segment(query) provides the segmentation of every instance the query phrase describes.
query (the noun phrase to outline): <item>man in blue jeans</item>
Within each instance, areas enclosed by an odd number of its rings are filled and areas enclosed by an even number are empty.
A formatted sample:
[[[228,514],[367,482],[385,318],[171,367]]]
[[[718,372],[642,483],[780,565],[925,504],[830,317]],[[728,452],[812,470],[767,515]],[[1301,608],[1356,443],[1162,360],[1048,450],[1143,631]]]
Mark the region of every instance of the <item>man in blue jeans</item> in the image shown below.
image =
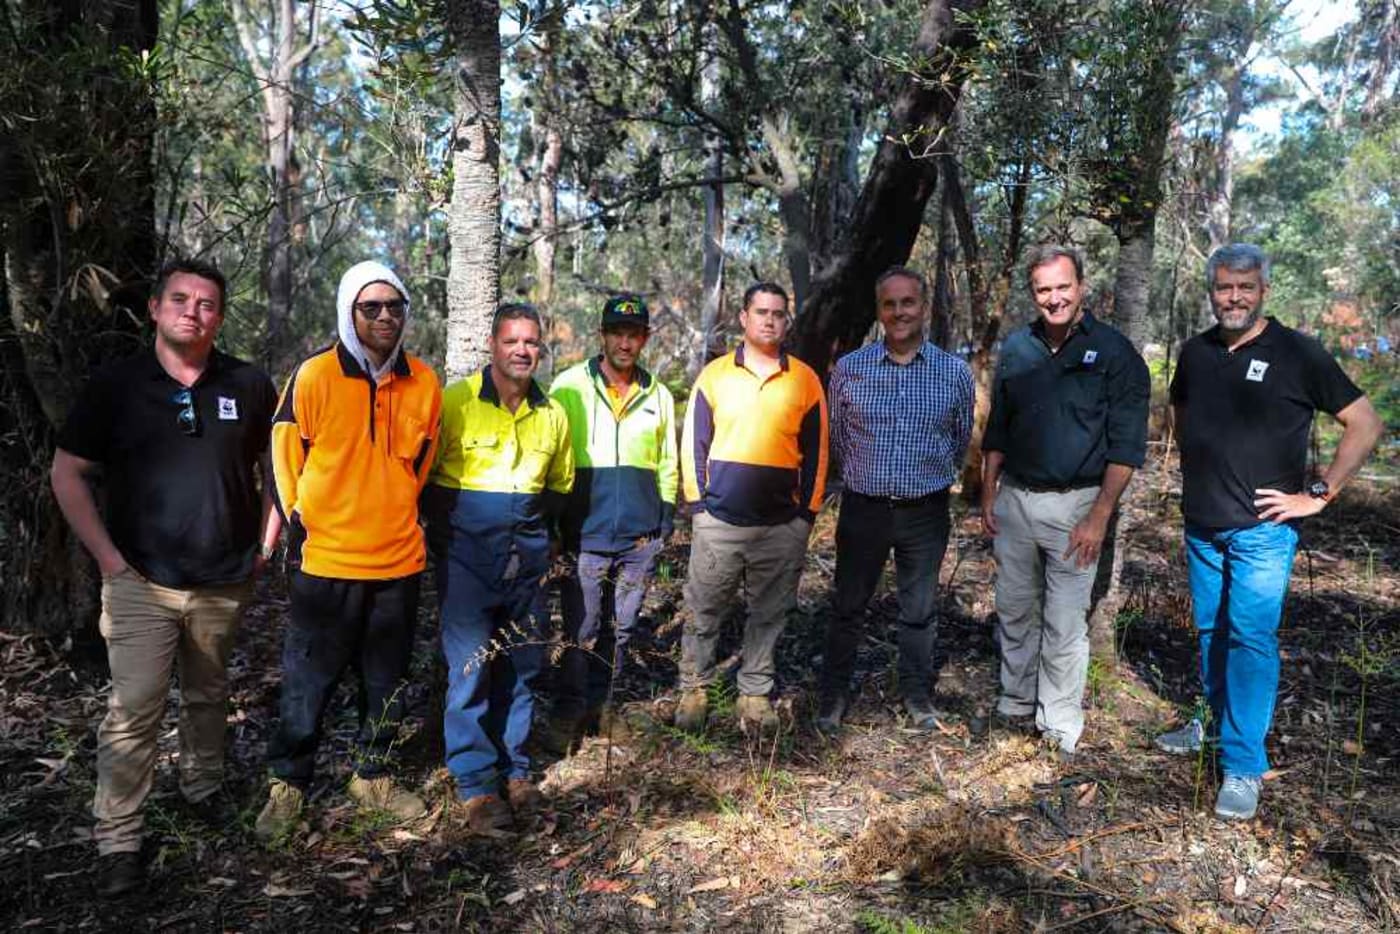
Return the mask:
[[[1204,692],[1211,711],[1209,742],[1218,743],[1223,782],[1215,806],[1217,817],[1248,820],[1256,814],[1263,774],[1270,768],[1263,744],[1273,715],[1280,665],[1277,634],[1298,539],[1296,521],[1321,511],[1360,467],[1379,439],[1383,425],[1370,403],[1318,342],[1260,314],[1269,290],[1269,262],[1262,250],[1250,244],[1233,244],[1217,250],[1206,264],[1207,287],[1218,325],[1184,344],[1171,390],[1182,467],[1186,549],[1194,619],[1199,634]],[[1314,481],[1307,479],[1307,448],[1312,417],[1319,408],[1335,416],[1345,429],[1332,463]],[[1195,719],[1183,728],[1157,737],[1157,746],[1170,753],[1194,754],[1206,739],[1206,728]]]
[[[438,456],[423,496],[430,546],[434,554],[443,646],[449,677],[444,716],[446,764],[456,784],[465,823],[470,831],[487,834],[505,830],[540,807],[541,796],[531,779],[532,761],[527,751],[535,704],[534,683],[544,664],[542,583],[558,544],[554,531],[560,508],[575,481],[567,417],[533,380],[541,354],[542,319],[532,306],[514,303],[501,306],[494,315],[489,343],[490,365],[444,389]]]

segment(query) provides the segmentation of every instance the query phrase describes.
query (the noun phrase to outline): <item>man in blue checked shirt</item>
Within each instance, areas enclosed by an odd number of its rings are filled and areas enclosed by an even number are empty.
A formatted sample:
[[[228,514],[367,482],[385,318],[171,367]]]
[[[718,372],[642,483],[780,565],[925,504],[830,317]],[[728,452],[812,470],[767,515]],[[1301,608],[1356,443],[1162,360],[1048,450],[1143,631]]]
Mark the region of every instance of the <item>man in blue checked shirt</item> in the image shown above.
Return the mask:
[[[941,715],[932,702],[932,655],[936,633],[938,576],[949,534],[949,488],[957,477],[969,442],[973,418],[974,382],[967,364],[924,339],[930,305],[926,280],[911,269],[895,265],[876,278],[876,313],[884,333],[883,340],[844,356],[834,367],[829,384],[831,446],[841,465],[844,487],[837,529],[836,607],[827,631],[817,727],[828,734],[838,730],[850,702],[852,676],[865,608],[877,586],[891,548],[894,552],[899,603],[898,630],[898,682],[911,725],[931,730]]]

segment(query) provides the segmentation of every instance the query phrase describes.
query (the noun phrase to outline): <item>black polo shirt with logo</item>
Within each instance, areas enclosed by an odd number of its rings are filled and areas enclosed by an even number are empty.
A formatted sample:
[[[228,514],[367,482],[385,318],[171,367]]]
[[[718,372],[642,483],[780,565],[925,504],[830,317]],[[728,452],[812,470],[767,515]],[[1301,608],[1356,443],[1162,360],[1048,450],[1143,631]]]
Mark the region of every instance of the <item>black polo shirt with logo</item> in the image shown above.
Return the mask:
[[[201,378],[190,389],[195,418],[181,415],[190,405],[180,393],[187,388],[170,376],[150,348],[96,372],[77,400],[59,436],[57,446],[77,457],[102,464],[106,499],[106,525],[114,543],[130,566],[154,583],[181,589],[247,580],[259,542],[260,496],[253,468],[267,448],[277,392],[261,369],[215,350]]]
[[[1056,353],[1044,339],[1042,319],[1009,334],[1001,349],[993,390],[993,401],[983,441],[983,448],[1004,453],[1004,472],[1019,485],[1036,490],[1064,490],[1099,485],[1108,463],[1140,468],[1145,458],[1150,379],[1146,365],[1130,341],[1119,332],[1085,313]]]
[[[1274,489],[1293,494],[1304,489],[1310,427],[1315,410],[1336,414],[1363,394],[1319,342],[1268,318],[1266,327],[1255,338],[1231,352],[1222,341],[1218,326],[1184,343],[1171,387],[1171,400],[1182,416],[1177,425],[1183,480],[1182,510],[1188,524],[1211,529],[1250,527],[1261,523],[1254,502],[1256,489]]]

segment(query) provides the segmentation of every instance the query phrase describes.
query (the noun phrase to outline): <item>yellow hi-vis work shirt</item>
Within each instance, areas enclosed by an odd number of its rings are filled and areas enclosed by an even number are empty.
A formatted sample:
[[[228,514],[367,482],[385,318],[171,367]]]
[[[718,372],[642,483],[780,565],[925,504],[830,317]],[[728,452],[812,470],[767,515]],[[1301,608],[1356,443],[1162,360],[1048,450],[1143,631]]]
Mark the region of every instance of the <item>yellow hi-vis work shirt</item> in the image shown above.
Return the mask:
[[[565,411],[532,382],[528,396],[513,413],[501,403],[490,377],[490,367],[448,386],[443,393],[443,405],[437,459],[428,482],[450,489],[516,496],[535,497],[546,490],[562,494],[571,491],[574,478],[574,463]],[[506,515],[499,515],[499,521],[510,521]]]

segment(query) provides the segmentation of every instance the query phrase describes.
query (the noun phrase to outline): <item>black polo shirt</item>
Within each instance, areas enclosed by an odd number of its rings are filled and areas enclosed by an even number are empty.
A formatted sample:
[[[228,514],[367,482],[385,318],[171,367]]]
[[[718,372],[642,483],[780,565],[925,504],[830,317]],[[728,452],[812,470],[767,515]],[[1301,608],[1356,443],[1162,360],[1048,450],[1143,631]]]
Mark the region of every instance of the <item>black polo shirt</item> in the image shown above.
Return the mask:
[[[126,562],[143,576],[161,585],[178,588],[237,582],[249,578],[259,537],[260,497],[253,467],[266,450],[277,396],[268,376],[259,368],[215,350],[206,369],[192,389],[197,420],[196,433],[186,435],[179,418],[183,406],[174,399],[184,386],[171,377],[150,349],[102,369],[91,378],[70,413],[58,439],[58,447],[77,457],[102,464],[106,497],[106,526]]]
[[[1263,487],[1293,494],[1304,489],[1310,425],[1316,409],[1334,414],[1363,395],[1319,342],[1281,324],[1270,316],[1263,331],[1251,341],[1230,352],[1221,339],[1218,326],[1185,342],[1171,386],[1171,400],[1182,416],[1176,427],[1183,477],[1183,512],[1187,523],[1211,529],[1249,527],[1259,524],[1254,491]]]
[[[1099,484],[1109,462],[1139,468],[1145,458],[1150,379],[1146,364],[1131,343],[1119,332],[1086,312],[1056,353],[1043,338],[1042,319],[1012,332],[1003,343],[993,389],[993,401],[983,441],[983,449],[1003,452],[1003,471],[1022,486],[1041,490],[1081,488]]]

